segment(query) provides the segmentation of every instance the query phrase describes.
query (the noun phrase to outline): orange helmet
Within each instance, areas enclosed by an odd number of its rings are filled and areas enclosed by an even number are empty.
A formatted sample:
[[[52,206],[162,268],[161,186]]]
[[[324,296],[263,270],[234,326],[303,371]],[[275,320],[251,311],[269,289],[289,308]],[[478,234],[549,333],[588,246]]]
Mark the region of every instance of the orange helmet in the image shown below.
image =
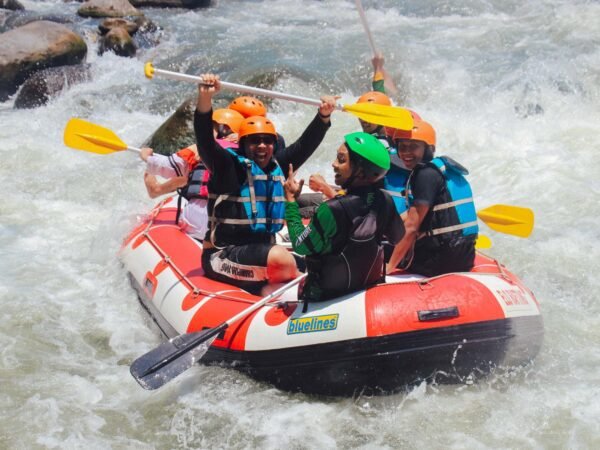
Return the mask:
[[[436,134],[434,128],[426,121],[415,118],[412,130],[402,130],[389,127],[385,127],[385,132],[387,137],[394,141],[398,139],[403,139],[420,140],[431,146],[436,146]]]
[[[234,133],[238,133],[241,124],[244,118],[240,113],[236,111],[231,109],[218,109],[213,111],[212,120],[218,124],[227,125]]]
[[[250,135],[259,134],[269,134],[275,136],[277,139],[277,135],[275,127],[271,121],[265,117],[261,116],[252,116],[245,119],[241,124],[238,134],[238,138],[241,139],[246,136]]]
[[[381,92],[375,91],[371,91],[363,94],[357,101],[357,103],[373,103],[377,104],[382,105],[392,106],[392,103],[389,97]]]
[[[246,118],[252,116],[266,116],[267,109],[261,101],[254,97],[248,96],[243,96],[235,98],[227,108],[232,109],[242,114]]]

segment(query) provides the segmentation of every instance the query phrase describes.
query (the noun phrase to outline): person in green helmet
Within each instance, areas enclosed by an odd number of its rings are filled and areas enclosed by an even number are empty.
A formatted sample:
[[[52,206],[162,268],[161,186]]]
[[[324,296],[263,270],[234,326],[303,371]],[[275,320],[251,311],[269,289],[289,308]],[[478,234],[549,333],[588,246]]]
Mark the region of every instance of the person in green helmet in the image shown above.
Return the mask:
[[[363,132],[357,132],[346,135],[332,164],[336,184],[344,189],[345,194],[337,196],[319,205],[310,223],[304,227],[296,199],[302,188],[303,180],[295,180],[292,164],[289,168],[288,179],[284,185],[286,201],[285,214],[291,243],[295,252],[306,257],[308,276],[302,288],[301,298],[308,301],[325,300],[368,287],[384,280],[384,258],[382,242],[385,238],[391,243],[398,243],[404,235],[404,226],[391,197],[381,189],[383,178],[390,167],[390,159],[388,151],[376,137]]]

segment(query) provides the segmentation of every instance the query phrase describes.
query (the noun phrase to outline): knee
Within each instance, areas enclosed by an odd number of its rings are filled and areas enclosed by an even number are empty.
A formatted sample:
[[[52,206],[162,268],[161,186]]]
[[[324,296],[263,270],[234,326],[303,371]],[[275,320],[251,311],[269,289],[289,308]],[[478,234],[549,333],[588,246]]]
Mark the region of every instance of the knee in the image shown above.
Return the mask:
[[[290,252],[283,247],[278,245],[272,247],[268,254],[268,260],[267,262],[268,266],[275,268],[283,268],[291,266],[295,266],[295,260]]]

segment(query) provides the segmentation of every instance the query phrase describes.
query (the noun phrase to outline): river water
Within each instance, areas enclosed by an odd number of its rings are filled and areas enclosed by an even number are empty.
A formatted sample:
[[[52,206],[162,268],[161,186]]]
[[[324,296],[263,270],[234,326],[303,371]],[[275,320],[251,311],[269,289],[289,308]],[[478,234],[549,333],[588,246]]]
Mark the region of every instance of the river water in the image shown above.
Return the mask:
[[[130,361],[162,341],[138,302],[116,255],[124,235],[155,202],[147,198],[142,180],[143,164],[129,152],[103,156],[67,149],[61,137],[69,117],[82,117],[112,129],[128,144],[138,147],[196,88],[191,84],[143,78],[143,62],[151,58],[157,67],[193,73],[211,70],[234,83],[266,71],[284,71],[274,89],[309,97],[338,92],[349,102],[368,88],[371,72],[369,47],[353,1],[222,0],[212,9],[197,11],[149,9],[144,12],[163,28],[160,45],[129,59],[96,54],[97,44],[87,37],[94,80],[77,86],[36,110],[13,110],[12,99],[0,105],[0,176],[4,189],[0,204],[0,448],[140,449],[187,448],[456,448],[583,449],[600,447],[600,343],[599,268],[600,167],[593,159],[600,151],[600,2],[588,0],[455,0],[363,1],[377,46],[386,54],[386,66],[400,87],[399,103],[415,109],[437,128],[439,154],[449,154],[469,168],[478,208],[497,203],[528,206],[536,212],[535,230],[528,240],[484,230],[495,246],[488,251],[521,277],[540,300],[545,321],[545,343],[535,362],[526,368],[499,372],[477,383],[447,386],[424,385],[392,396],[325,399],[281,392],[226,368],[197,366],[155,393],[142,390],[128,374]],[[331,179],[330,161],[339,138],[358,127],[354,117],[337,112],[328,138],[300,174],[319,171]],[[314,108],[279,101],[270,104],[270,115],[290,143],[314,115]],[[21,0],[27,8],[47,12],[75,12],[79,3]]]

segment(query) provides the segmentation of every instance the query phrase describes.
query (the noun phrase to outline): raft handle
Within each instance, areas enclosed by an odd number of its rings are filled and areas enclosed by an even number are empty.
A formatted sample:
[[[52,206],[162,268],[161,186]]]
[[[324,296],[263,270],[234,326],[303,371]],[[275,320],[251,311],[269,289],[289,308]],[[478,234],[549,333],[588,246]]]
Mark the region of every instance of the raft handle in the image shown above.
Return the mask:
[[[432,310],[428,310],[418,311],[418,317],[420,322],[454,318],[459,317],[459,311],[457,306],[450,307]]]

